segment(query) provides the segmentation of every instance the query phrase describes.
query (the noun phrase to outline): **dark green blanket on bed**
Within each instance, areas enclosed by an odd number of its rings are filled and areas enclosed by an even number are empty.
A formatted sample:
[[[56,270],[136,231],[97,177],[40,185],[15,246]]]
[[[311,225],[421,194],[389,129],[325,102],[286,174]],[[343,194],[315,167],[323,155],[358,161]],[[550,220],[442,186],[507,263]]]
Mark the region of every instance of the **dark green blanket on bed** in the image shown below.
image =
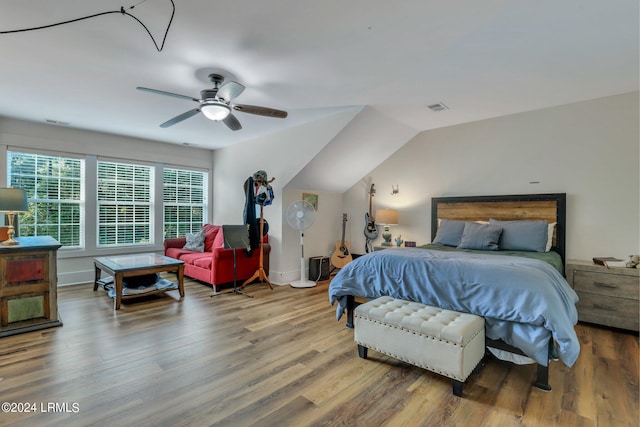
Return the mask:
[[[504,250],[493,251],[489,250],[481,250],[459,249],[455,247],[430,244],[426,244],[418,247],[426,249],[449,251],[459,251],[475,253],[480,253],[494,255],[517,256],[541,260],[553,266],[560,274],[564,275],[564,268],[562,260],[559,254],[553,251],[547,252],[510,251]]]

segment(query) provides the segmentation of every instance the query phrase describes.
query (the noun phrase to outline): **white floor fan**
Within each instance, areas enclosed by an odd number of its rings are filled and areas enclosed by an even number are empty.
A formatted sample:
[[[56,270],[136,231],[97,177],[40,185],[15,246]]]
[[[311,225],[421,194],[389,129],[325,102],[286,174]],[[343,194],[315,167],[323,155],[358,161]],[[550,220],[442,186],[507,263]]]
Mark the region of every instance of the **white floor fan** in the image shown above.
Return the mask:
[[[316,286],[316,282],[308,280],[305,277],[304,246],[304,230],[308,229],[314,222],[316,213],[315,210],[311,204],[305,201],[300,200],[293,203],[287,208],[286,215],[286,221],[291,227],[299,231],[300,235],[301,252],[300,271],[301,275],[300,280],[291,282],[290,285],[295,288],[307,288]]]

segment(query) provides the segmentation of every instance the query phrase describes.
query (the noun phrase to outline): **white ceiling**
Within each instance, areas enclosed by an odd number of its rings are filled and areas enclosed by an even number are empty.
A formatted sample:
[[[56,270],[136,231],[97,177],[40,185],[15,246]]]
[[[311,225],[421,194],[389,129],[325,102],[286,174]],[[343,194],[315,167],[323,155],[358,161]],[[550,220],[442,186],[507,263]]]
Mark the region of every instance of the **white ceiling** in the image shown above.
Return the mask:
[[[159,53],[143,27],[130,17],[115,13],[41,30],[0,35],[0,115],[40,122],[47,120],[67,122],[69,126],[214,149],[315,120],[349,106],[368,106],[417,131],[639,90],[638,0],[566,0],[562,1],[470,0],[449,1],[417,0],[328,0],[318,1],[282,0],[176,0],[176,12],[163,50]],[[0,31],[40,26],[139,4],[131,12],[146,25],[160,45],[172,11],[171,0],[92,1],[80,0],[2,1]],[[135,86],[144,86],[199,98],[199,91],[211,86],[206,77],[214,69],[248,87],[235,102],[288,110],[287,120],[235,113],[244,128],[236,132],[198,115],[165,130],[159,124],[198,105],[194,102],[137,91]],[[451,110],[435,114],[424,106],[443,101]]]

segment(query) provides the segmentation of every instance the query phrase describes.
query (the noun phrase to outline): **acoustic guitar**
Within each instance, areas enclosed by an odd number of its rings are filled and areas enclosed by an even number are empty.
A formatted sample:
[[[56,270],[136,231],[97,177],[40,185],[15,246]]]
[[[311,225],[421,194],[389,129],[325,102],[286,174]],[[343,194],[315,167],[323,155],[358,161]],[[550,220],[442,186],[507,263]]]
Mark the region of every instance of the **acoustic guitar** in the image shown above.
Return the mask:
[[[352,261],[352,256],[350,252],[350,243],[345,240],[345,231],[347,219],[347,214],[343,212],[342,223],[342,239],[336,243],[336,248],[331,257],[331,263],[334,267],[341,268],[343,267],[351,261]]]
[[[376,227],[375,220],[372,214],[372,198],[376,191],[372,182],[369,193],[369,212],[365,214],[365,218],[366,224],[364,230],[364,234],[368,242],[375,240],[378,236],[378,231]]]

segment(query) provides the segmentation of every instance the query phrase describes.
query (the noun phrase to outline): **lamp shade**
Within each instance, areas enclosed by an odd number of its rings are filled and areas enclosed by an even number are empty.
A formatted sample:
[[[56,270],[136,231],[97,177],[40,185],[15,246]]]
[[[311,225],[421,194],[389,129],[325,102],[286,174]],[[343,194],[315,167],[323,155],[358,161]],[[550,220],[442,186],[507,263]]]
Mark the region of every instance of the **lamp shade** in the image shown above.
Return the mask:
[[[398,225],[398,214],[397,210],[391,209],[383,209],[381,210],[377,210],[375,217],[375,222],[380,224],[387,225]]]
[[[8,187],[10,188],[0,188],[0,211],[5,212],[13,212],[28,211],[28,203],[26,193],[23,189],[14,188]]]
[[[205,104],[200,107],[201,112],[210,120],[219,121],[224,119],[230,114],[230,110],[229,106],[223,103],[215,102]]]

